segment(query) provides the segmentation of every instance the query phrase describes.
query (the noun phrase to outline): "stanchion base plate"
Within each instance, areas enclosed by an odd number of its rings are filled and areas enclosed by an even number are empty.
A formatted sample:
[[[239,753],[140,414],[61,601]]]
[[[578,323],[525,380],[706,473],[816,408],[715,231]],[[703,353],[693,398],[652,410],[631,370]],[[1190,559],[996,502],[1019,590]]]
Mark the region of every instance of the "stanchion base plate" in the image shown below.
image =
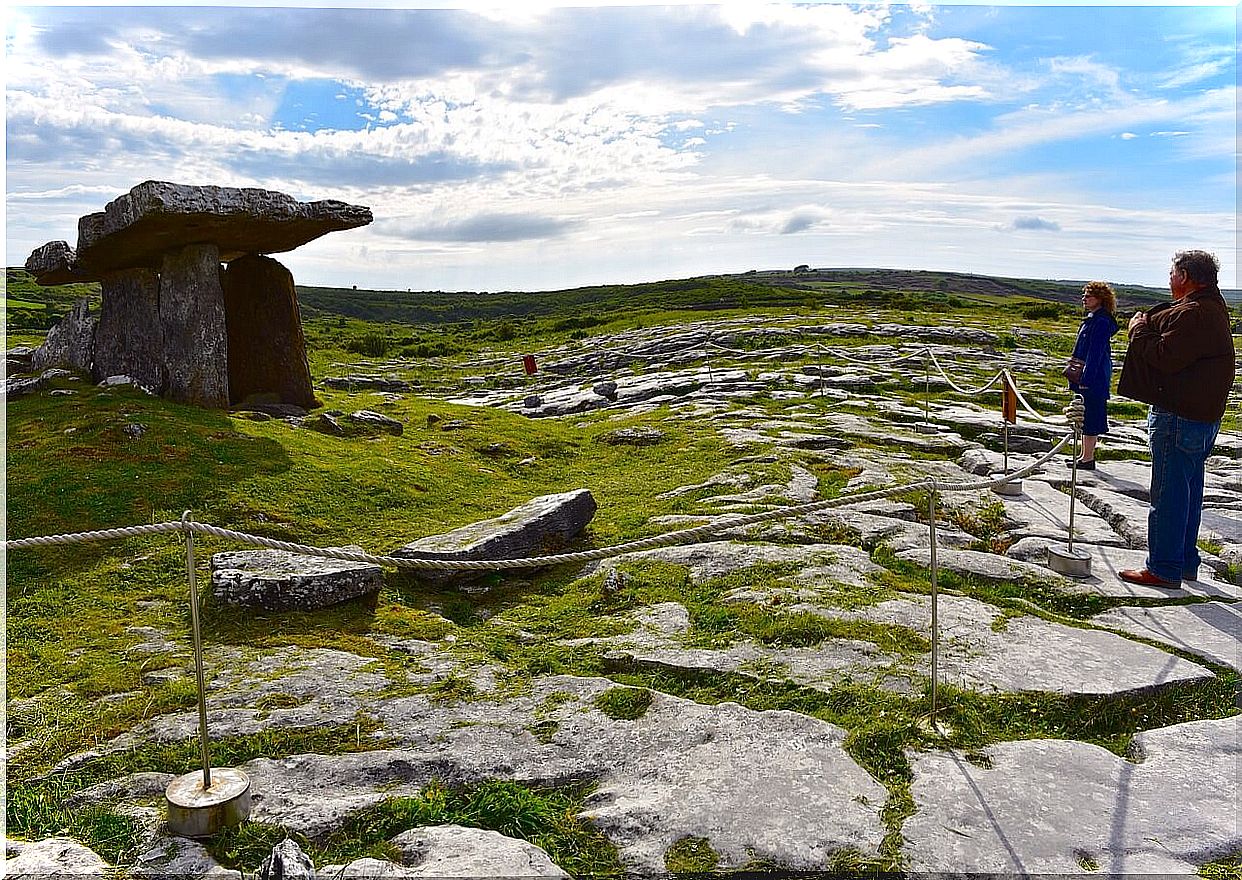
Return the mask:
[[[204,789],[202,771],[198,770],[178,777],[170,782],[165,793],[167,804],[169,830],[175,835],[194,838],[210,836],[226,828],[239,824],[249,816],[251,807],[250,779],[242,771],[231,768],[211,768],[211,788]]]
[[[926,434],[934,434],[939,433],[944,429],[938,426],[930,424],[919,423],[913,426],[913,431],[917,433]]]
[[[1021,496],[1024,492],[1023,483],[1021,479],[1009,479],[1002,483],[998,483],[992,486],[991,490],[996,494],[1004,496]],[[993,473],[989,478],[995,481],[1005,479],[1004,473]]]
[[[1086,578],[1091,576],[1091,555],[1083,550],[1071,550],[1065,547],[1049,546],[1047,550],[1048,554],[1048,566],[1054,571],[1065,576],[1079,578]]]
[[[946,722],[943,718],[937,718],[930,715],[925,715],[918,718],[917,725],[921,732],[927,735],[948,738],[952,736],[954,732],[952,726]]]

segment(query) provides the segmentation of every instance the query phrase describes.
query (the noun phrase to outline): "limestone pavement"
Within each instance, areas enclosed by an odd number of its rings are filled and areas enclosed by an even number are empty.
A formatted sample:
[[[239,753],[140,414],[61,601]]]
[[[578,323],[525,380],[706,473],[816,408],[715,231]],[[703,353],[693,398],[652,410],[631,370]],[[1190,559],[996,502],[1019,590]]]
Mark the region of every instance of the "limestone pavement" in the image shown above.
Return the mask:
[[[642,565],[675,566],[692,586],[718,585],[720,606],[823,621],[844,633],[801,645],[747,637],[720,643],[702,637],[686,603],[665,601],[599,614],[609,635],[544,640],[559,649],[602,651],[608,669],[692,681],[762,683],[829,697],[855,685],[900,698],[921,699],[934,672],[939,684],[982,697],[1079,700],[1085,712],[1165,694],[1192,694],[1238,669],[1242,618],[1235,554],[1242,553],[1240,437],[1225,434],[1209,467],[1201,580],[1167,591],[1126,585],[1115,572],[1142,564],[1147,479],[1139,427],[1122,421],[1096,471],[1073,476],[1060,456],[1026,478],[1019,496],[951,489],[986,474],[1031,463],[1065,427],[1040,423],[1012,429],[1034,451],[998,448],[999,417],[980,401],[918,406],[892,393],[902,383],[925,384],[917,361],[884,373],[855,363],[781,368],[809,331],[800,326],[717,322],[656,335],[640,332],[599,345],[596,359],[568,351],[550,354],[543,386],[457,393],[457,399],[555,419],[602,408],[623,416],[658,410],[669,426],[688,418],[710,425],[737,453],[713,478],[674,490],[686,513],[655,528],[722,522],[712,540],[631,554],[584,567],[575,589],[620,590]],[[600,699],[618,686],[605,675],[546,674],[515,682],[505,666],[459,651],[452,641],[375,637],[376,652],[401,664],[336,649],[209,649],[208,719],[214,737],[368,722],[369,747],[349,754],[299,754],[244,763],[253,784],[254,818],[316,839],[387,798],[416,794],[433,780],[456,786],[506,779],[538,786],[592,783],[581,814],[615,846],[627,872],[664,873],[671,848],[683,839],[705,839],[724,870],[761,866],[826,871],[847,857],[943,874],[1194,874],[1199,866],[1242,850],[1238,817],[1239,717],[1224,705],[1211,715],[1139,730],[1122,755],[1094,743],[1051,738],[996,742],[970,749],[931,744],[908,751],[909,810],[895,821],[883,809],[902,795],[868,769],[844,727],[801,712],[749,708],[739,702],[699,702],[655,687],[638,717],[614,717]],[[401,862],[324,866],[322,876],[557,876],[561,871],[540,850],[478,829],[415,828],[394,840]],[[827,463],[853,475],[845,488],[896,486],[931,475],[945,487],[938,525],[936,598],[875,562],[881,547],[898,570],[927,574],[932,554],[925,508],[903,496],[740,529],[722,517],[815,500],[821,489],[814,467]],[[980,370],[997,361],[988,333],[968,328],[889,328]],[[192,740],[198,716],[187,712],[156,716],[96,749],[106,755],[144,742]],[[201,876],[221,870],[195,845],[156,832],[142,864]],[[134,774],[78,793],[82,803],[146,803],[164,775]],[[1048,547],[1068,544],[1071,501],[1075,544],[1091,556],[1090,576],[1072,580],[1047,567]],[[38,857],[59,865],[75,853],[67,843],[15,844],[7,868],[17,877]],[[721,367],[703,365],[711,345],[743,343],[750,354]],[[487,625],[530,643],[543,639],[500,611]],[[857,324],[815,325],[822,341],[862,334]],[[133,633],[139,644],[185,652],[153,633]],[[905,353],[897,345],[871,347],[876,363]],[[437,697],[448,683],[462,683],[459,699]],[[659,430],[631,442],[659,446]],[[85,856],[82,872],[102,872]]]

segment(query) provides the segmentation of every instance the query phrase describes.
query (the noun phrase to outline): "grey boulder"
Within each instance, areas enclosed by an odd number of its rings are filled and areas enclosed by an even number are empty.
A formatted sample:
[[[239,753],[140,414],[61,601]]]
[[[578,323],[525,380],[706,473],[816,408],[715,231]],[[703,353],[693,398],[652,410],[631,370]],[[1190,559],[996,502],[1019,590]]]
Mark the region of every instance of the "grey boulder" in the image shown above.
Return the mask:
[[[597,511],[597,503],[588,489],[577,489],[569,492],[540,496],[497,517],[467,525],[444,534],[425,537],[398,548],[390,555],[404,559],[461,560],[493,560],[541,556],[561,550],[582,532]],[[440,582],[463,582],[475,579],[480,571],[439,571],[426,569],[416,572],[425,580]]]

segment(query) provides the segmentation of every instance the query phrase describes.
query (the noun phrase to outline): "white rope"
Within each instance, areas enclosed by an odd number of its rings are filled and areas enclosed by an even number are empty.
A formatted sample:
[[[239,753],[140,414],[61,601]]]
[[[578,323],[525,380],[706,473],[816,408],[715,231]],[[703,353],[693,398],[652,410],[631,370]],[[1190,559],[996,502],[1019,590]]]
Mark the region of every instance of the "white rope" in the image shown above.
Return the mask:
[[[2,542],[5,550],[81,543],[169,532],[192,532],[302,555],[369,563],[404,569],[449,571],[530,568],[598,560],[660,547],[692,543],[720,531],[745,527],[766,521],[794,518],[832,508],[876,500],[916,489],[931,489],[941,491],[968,491],[999,486],[1030,474],[1053,457],[1072,438],[1072,433],[1063,438],[1047,453],[1023,469],[996,478],[947,485],[930,479],[874,491],[807,503],[754,514],[727,516],[715,522],[595,550],[520,559],[476,560],[413,558],[374,555],[363,552],[320,547],[277,540],[189,520],[87,532],[8,540]]]

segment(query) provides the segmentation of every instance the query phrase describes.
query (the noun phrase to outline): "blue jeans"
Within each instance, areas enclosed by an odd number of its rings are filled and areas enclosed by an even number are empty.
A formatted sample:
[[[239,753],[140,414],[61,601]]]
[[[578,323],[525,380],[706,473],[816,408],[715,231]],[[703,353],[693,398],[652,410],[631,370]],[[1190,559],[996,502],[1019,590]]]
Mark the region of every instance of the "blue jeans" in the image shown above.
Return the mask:
[[[1200,561],[1197,540],[1202,513],[1205,461],[1213,447],[1221,422],[1209,423],[1186,419],[1152,405],[1147,419],[1152,463],[1146,569],[1169,582],[1196,578]]]

